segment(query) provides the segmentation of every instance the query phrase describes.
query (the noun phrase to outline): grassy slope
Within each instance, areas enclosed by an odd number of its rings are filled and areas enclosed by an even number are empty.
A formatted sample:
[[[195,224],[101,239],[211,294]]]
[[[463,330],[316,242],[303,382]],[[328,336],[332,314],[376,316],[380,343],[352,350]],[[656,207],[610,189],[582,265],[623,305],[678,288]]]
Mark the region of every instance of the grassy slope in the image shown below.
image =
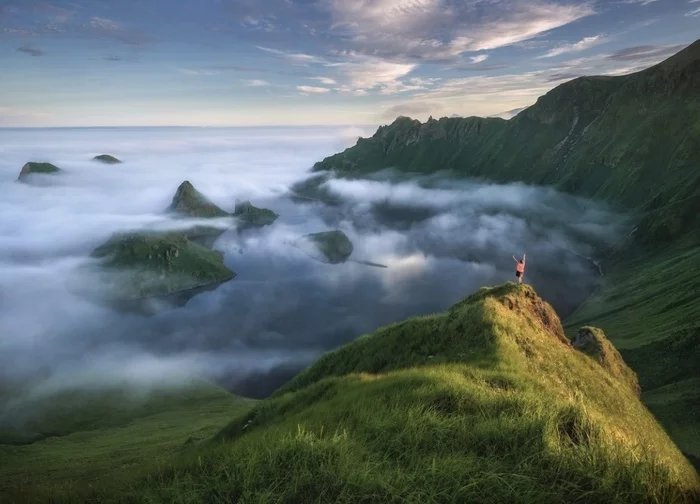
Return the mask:
[[[698,309],[691,306],[700,291],[699,254],[692,250],[700,242],[690,237],[700,226],[700,40],[663,63],[629,76],[579,78],[555,88],[513,119],[447,118],[422,124],[404,117],[380,129],[371,139],[361,139],[356,146],[317,163],[315,170],[332,170],[344,176],[358,176],[391,166],[404,171],[427,172],[448,169],[467,176],[478,176],[498,181],[520,180],[531,183],[550,184],[579,195],[611,201],[628,210],[640,211],[636,241],[645,245],[648,251],[618,261],[602,289],[571,322],[574,326],[586,323],[602,326],[638,376],[650,406],[686,452],[699,456],[698,436],[691,433],[700,431],[697,392],[690,390],[671,399],[676,409],[686,408],[690,412],[681,419],[670,417],[664,404],[662,385],[689,388],[684,380],[698,376],[694,362],[700,350],[697,321]],[[299,188],[311,190],[315,184],[311,181]]]
[[[508,284],[494,289],[484,289],[442,314],[415,318],[384,328],[324,356],[271,398],[259,403],[250,413],[237,417],[212,442],[123,484],[120,496],[96,488],[91,495],[92,501],[155,502],[418,502],[510,502],[515,503],[582,502],[691,502],[700,496],[700,482],[696,473],[639,400],[628,380],[618,380],[591,357],[572,348],[553,310],[528,287]],[[79,501],[69,490],[65,502]]]
[[[107,487],[139,468],[157,463],[190,449],[198,442],[215,434],[234,416],[243,413],[252,407],[254,401],[234,397],[219,388],[204,382],[196,382],[184,388],[158,389],[146,398],[133,396],[134,390],[127,385],[107,390],[63,392],[38,399],[32,403],[23,402],[21,408],[32,413],[25,427],[40,431],[50,430],[56,436],[24,445],[3,444],[12,441],[4,438],[0,427],[0,501],[5,502],[37,500],[44,503],[53,495],[65,491],[78,498],[89,485]],[[23,414],[21,410],[10,413],[13,418]]]
[[[700,389],[697,385],[700,378],[700,304],[697,299],[700,294],[700,238],[691,235],[663,250],[648,251],[614,264],[610,274],[605,277],[600,291],[565,321],[568,330],[573,331],[580,325],[591,323],[603,328],[629,365],[638,372],[644,400],[683,450],[696,458],[700,457]]]

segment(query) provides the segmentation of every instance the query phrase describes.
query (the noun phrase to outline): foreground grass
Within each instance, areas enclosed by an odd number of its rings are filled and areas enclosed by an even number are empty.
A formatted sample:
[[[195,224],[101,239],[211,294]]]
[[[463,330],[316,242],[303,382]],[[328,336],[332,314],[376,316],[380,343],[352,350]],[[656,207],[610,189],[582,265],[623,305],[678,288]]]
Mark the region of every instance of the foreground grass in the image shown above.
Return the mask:
[[[689,503],[700,497],[700,484],[696,473],[638,398],[637,388],[629,380],[609,372],[602,355],[598,360],[571,347],[552,308],[540,300],[529,287],[510,284],[496,289],[484,289],[443,314],[413,319],[384,328],[326,355],[273,396],[233,420],[211,440],[121,480],[111,487],[67,488],[53,494],[54,502],[228,503],[233,502],[382,502],[448,503],[457,502],[530,503],[570,502]]]
[[[234,416],[250,409],[255,401],[235,397],[212,385],[198,381],[192,385],[166,390],[155,390],[142,397],[129,396],[129,387],[93,393],[82,391],[65,392],[22,403],[25,410],[31,408],[31,417],[25,423],[40,434],[50,427],[52,436],[32,442],[38,436],[20,432],[9,438],[7,429],[0,430],[0,502],[49,502],[56,496],[66,493],[79,500],[93,488],[102,488],[106,492],[145,467],[156,465],[186,452],[198,443],[213,436]]]
[[[697,300],[700,289],[700,238],[690,236],[669,248],[645,251],[628,258],[619,258],[603,281],[600,291],[565,321],[568,332],[573,332],[580,325],[591,324],[601,327],[620,351],[625,360],[638,376],[645,401],[683,451],[700,461],[700,390],[698,386],[700,378],[700,305]]]

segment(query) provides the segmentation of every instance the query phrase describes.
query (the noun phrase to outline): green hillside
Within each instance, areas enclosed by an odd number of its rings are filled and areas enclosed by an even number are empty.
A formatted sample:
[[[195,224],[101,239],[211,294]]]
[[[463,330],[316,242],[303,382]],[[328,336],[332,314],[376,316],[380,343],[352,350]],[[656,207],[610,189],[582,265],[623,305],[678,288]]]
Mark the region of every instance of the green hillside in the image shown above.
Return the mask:
[[[639,377],[645,399],[685,452],[697,462],[700,458],[699,433],[698,393],[692,386],[700,376],[700,367],[695,364],[700,353],[700,330],[696,298],[700,288],[696,265],[700,258],[700,40],[665,61],[638,73],[616,77],[582,77],[558,86],[511,120],[492,118],[443,118],[423,123],[403,117],[350,148],[314,165],[315,176],[297,187],[297,191],[320,194],[319,187],[330,175],[359,178],[389,167],[405,173],[431,173],[449,169],[455,176],[478,177],[500,182],[522,181],[535,184],[550,185],[574,194],[608,202],[636,217],[638,223],[616,259],[602,261],[606,275],[600,291],[566,325],[592,324],[603,328]],[[670,413],[686,410],[689,414]]]
[[[143,468],[105,486],[63,487],[55,496],[60,502],[369,502],[482,502],[691,503],[700,497],[700,478],[639,399],[636,385],[616,354],[574,349],[554,312],[530,287],[510,283],[497,288],[484,288],[441,314],[414,318],[379,330],[322,357],[274,395],[239,415],[212,440],[180,453],[175,450],[155,466],[144,461]],[[34,477],[39,479],[51,464],[33,466]],[[598,341],[606,342],[600,330],[594,330]],[[42,450],[43,457],[57,456]]]
[[[577,195],[606,200],[624,208],[644,211],[661,208],[673,202],[673,208],[658,212],[643,221],[639,234],[648,241],[672,238],[697,225],[700,208],[700,113],[700,40],[665,61],[638,73],[615,77],[581,77],[561,85],[539,98],[536,103],[510,120],[474,117],[430,119],[425,123],[402,116],[390,125],[380,127],[372,137],[358,140],[357,145],[315,164],[314,171],[332,171],[341,176],[359,176],[390,167],[406,172],[429,173],[449,169],[459,176],[482,177],[495,181],[517,181],[554,186]]]
[[[0,412],[0,502],[50,502],[64,492],[78,502],[96,486],[108,491],[121,481],[150,466],[191,450],[193,446],[214,435],[234,416],[247,412],[256,401],[234,397],[201,379],[177,386],[154,385],[146,390],[128,383],[113,384],[105,388],[61,390],[18,401],[4,395]],[[8,421],[18,425],[14,429]]]

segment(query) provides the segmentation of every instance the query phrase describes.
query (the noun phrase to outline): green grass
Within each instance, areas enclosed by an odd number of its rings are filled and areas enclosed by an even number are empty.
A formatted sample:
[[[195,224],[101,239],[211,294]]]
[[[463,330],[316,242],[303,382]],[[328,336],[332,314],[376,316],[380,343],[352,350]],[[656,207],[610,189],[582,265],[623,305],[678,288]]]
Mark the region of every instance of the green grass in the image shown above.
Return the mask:
[[[0,502],[48,502],[57,495],[66,493],[79,501],[91,488],[98,487],[108,492],[121,481],[148,467],[184,453],[216,433],[234,416],[248,411],[255,401],[234,397],[207,382],[197,381],[188,385],[170,389],[156,387],[144,396],[143,391],[127,384],[92,391],[75,390],[42,396],[32,401],[19,403],[20,410],[11,412],[14,418],[27,413],[29,427],[36,429],[52,429],[54,437],[22,445],[5,444],[10,440],[0,437]]]
[[[697,299],[700,292],[700,239],[691,235],[664,249],[654,249],[635,254],[628,258],[619,258],[605,277],[599,292],[564,322],[571,333],[580,325],[592,324],[604,329],[627,363],[637,374],[644,393],[643,398],[671,434],[682,450],[700,458],[700,445],[698,441],[700,429],[700,392],[690,387],[700,376],[700,304]],[[682,395],[677,394],[677,386],[685,391]],[[682,416],[677,411],[686,411]]]
[[[211,440],[141,468],[104,486],[55,489],[54,502],[228,503],[233,502],[450,503],[455,502],[570,503],[691,503],[700,496],[698,475],[642,403],[627,381],[609,372],[603,362],[573,348],[552,308],[537,297],[531,287],[508,284],[494,289],[483,289],[444,313],[411,319],[382,329],[327,354],[275,394],[234,419]]]

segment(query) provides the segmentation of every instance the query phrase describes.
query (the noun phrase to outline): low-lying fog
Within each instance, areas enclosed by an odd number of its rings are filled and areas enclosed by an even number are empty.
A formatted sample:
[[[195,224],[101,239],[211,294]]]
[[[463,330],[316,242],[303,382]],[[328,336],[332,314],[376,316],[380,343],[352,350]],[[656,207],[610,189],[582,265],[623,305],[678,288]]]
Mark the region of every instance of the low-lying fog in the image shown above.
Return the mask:
[[[3,130],[0,155],[0,379],[25,379],[40,375],[56,384],[83,382],[89,385],[125,377],[143,383],[195,372],[214,378],[238,393],[258,397],[268,394],[317,356],[379,326],[414,315],[442,311],[480,287],[515,280],[513,255],[528,254],[526,279],[564,315],[580,304],[596,285],[596,270],[586,259],[595,244],[615,241],[622,220],[602,207],[546,189],[515,184],[493,185],[476,182],[405,181],[401,182],[330,180],[325,189],[343,202],[331,207],[319,202],[295,203],[285,195],[291,184],[304,178],[313,162],[353,144],[358,135],[372,132],[345,128],[191,129],[121,129]],[[215,248],[224,251],[226,264],[238,274],[234,280],[192,299],[186,306],[151,316],[119,313],[72,295],[66,284],[87,255],[114,232],[168,224],[163,212],[181,181],[190,180],[196,188],[229,212],[237,199],[251,199],[254,205],[272,209],[281,216],[272,226],[239,237],[234,229],[220,237]],[[332,266],[316,261],[287,243],[303,234],[338,228],[344,230],[356,246],[352,258],[388,265],[385,270],[351,262]],[[31,160],[52,162],[66,171],[43,187],[14,183],[24,162]],[[111,166],[90,161],[93,156],[104,153],[115,155],[125,164]]]

